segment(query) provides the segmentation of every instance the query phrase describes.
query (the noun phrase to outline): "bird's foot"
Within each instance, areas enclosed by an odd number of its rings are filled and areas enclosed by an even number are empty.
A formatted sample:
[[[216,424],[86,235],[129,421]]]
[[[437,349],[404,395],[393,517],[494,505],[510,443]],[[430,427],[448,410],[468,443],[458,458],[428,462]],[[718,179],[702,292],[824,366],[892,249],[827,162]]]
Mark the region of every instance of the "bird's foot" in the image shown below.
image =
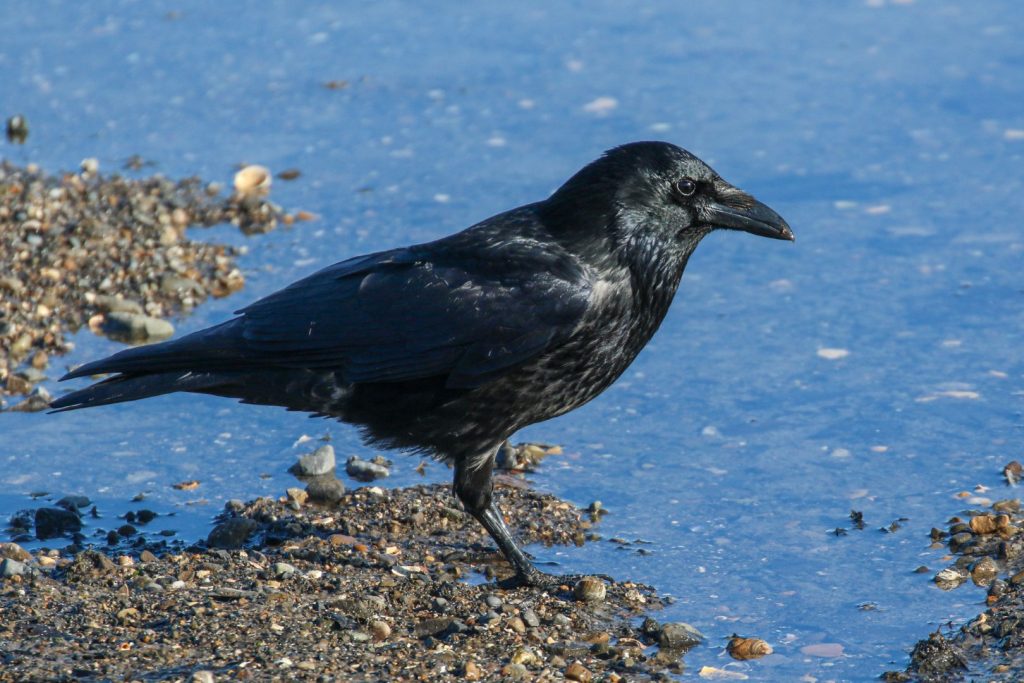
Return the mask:
[[[555,593],[567,590],[571,591],[578,582],[586,578],[597,579],[610,583],[615,583],[613,578],[604,574],[549,574],[531,567],[530,571],[518,573],[512,577],[499,583],[503,588],[532,587]]]

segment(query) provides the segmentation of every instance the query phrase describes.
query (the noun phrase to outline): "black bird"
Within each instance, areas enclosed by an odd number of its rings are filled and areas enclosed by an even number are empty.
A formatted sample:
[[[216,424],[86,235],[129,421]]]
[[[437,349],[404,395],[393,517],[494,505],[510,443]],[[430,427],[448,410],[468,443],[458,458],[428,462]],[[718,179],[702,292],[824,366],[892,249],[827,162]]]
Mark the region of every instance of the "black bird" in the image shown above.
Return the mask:
[[[702,237],[719,227],[792,241],[790,226],[771,209],[730,184],[694,155],[667,142],[638,142],[614,148],[578,172],[547,199],[507,211],[438,241],[360,256],[332,265],[238,311],[238,317],[176,340],[126,350],[78,368],[61,379],[115,373],[103,381],[55,400],[51,408],[61,411],[134,400],[179,391],[210,394],[332,417],[358,426],[367,443],[428,454],[454,465],[454,490],[469,513],[485,527],[514,568],[520,583],[539,585],[551,582],[517,546],[492,497],[492,470],[497,448],[519,428],[561,415],[593,399],[617,379],[649,341],[666,315],[688,260]]]

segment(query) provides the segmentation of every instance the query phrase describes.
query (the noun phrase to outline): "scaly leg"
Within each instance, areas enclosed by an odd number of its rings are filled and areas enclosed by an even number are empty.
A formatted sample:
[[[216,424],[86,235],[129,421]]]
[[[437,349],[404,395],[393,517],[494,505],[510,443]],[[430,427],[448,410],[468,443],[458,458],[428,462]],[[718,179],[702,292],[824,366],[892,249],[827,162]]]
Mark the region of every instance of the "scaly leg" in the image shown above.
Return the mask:
[[[468,512],[483,525],[516,572],[516,584],[539,587],[549,587],[561,585],[579,578],[578,576],[565,576],[549,575],[537,569],[525,553],[519,548],[506,524],[500,511],[493,499],[493,458],[489,458],[476,469],[471,469],[466,462],[460,461],[455,464],[454,490]]]

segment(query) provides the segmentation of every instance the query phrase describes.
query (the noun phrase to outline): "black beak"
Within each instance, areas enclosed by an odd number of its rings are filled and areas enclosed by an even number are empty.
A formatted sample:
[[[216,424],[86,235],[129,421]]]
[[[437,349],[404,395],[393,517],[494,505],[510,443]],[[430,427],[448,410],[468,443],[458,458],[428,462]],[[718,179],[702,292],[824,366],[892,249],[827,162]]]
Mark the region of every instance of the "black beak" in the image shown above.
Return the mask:
[[[706,222],[715,227],[740,230],[770,238],[794,241],[795,237],[785,220],[769,207],[744,193],[741,200],[731,203],[710,202],[704,209]],[[729,201],[730,197],[726,194],[725,201]]]

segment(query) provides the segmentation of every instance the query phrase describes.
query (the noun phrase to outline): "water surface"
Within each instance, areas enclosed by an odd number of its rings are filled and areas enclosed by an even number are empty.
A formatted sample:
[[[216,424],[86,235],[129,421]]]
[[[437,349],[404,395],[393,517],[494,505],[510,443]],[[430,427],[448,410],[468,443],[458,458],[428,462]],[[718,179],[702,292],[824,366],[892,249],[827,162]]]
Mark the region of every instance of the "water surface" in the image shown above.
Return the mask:
[[[319,220],[248,240],[227,226],[194,236],[247,245],[245,290],[176,322],[181,334],[223,319],[233,310],[333,261],[364,252],[440,237],[504,209],[543,197],[601,150],[633,139],[666,139],[686,147],[787,217],[798,237],[794,246],[741,234],[714,234],[697,250],[664,328],[622,379],[594,403],[519,436],[564,445],[565,457],[547,460],[535,484],[583,506],[599,499],[611,512],[601,525],[604,535],[647,544],[592,543],[581,549],[533,549],[569,571],[599,570],[652,584],[678,599],[664,616],[697,625],[710,640],[687,656],[688,672],[729,663],[720,648],[732,632],[768,639],[778,654],[756,663],[728,664],[757,680],[872,680],[887,668],[902,667],[910,644],[944,622],[962,620],[982,610],[984,591],[969,587],[944,595],[915,567],[944,567],[941,553],[928,549],[927,531],[967,505],[956,493],[987,484],[986,498],[1007,497],[997,473],[1021,452],[1024,363],[1021,357],[1024,164],[1024,15],[1017,2],[777,2],[523,3],[510,7],[380,2],[364,6],[275,2],[247,5],[111,1],[6,3],[0,11],[0,114],[26,114],[33,130],[25,147],[4,146],[5,157],[56,172],[95,156],[108,172],[136,153],[163,174],[229,181],[237,162],[301,168],[300,180],[273,185],[274,202],[315,212]],[[0,516],[31,505],[28,492],[85,493],[104,510],[124,510],[140,491],[184,538],[201,538],[225,499],[282,494],[298,437],[330,435],[340,456],[367,453],[347,426],[208,397],[175,396],[59,416],[4,414],[0,428]],[[84,332],[53,371],[121,348]],[[419,481],[416,458],[398,458],[391,484]],[[863,511],[867,528],[852,530],[849,510]],[[171,482],[200,479],[195,491],[175,491]],[[450,473],[435,463],[425,477],[440,482]],[[903,517],[895,534],[878,530]]]

